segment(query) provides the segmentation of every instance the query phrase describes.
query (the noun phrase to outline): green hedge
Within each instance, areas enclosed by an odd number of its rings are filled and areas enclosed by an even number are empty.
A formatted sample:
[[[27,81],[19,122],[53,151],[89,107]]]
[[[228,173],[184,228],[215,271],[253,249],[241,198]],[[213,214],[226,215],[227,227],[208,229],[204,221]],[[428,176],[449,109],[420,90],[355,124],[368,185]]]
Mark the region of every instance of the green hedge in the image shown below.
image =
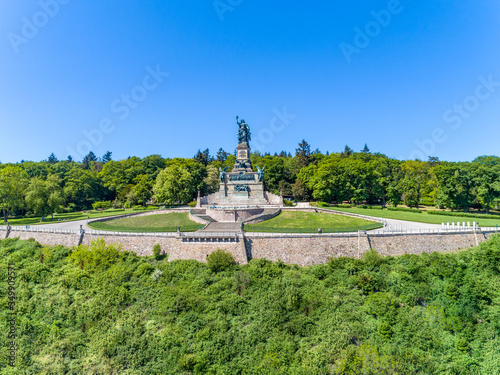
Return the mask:
[[[481,219],[496,219],[500,220],[500,214],[478,214],[470,213],[458,212],[436,211],[427,211],[428,214],[435,215],[451,216],[458,217],[478,218]]]
[[[390,211],[400,211],[407,212],[418,213],[422,213],[422,211],[418,209],[414,209],[402,207],[388,207],[387,209]]]
[[[156,206],[146,206],[136,205],[138,206],[134,206],[133,209],[134,211],[138,211],[155,210],[160,208]]]
[[[352,208],[352,205],[348,204],[336,204],[334,205],[333,206],[333,207],[344,208]]]
[[[113,201],[100,201],[92,204],[93,209],[96,210],[103,209],[107,209],[112,208],[113,204]]]
[[[330,204],[326,202],[318,201],[320,202],[317,202],[318,207],[324,207],[322,208],[329,207],[330,207]]]

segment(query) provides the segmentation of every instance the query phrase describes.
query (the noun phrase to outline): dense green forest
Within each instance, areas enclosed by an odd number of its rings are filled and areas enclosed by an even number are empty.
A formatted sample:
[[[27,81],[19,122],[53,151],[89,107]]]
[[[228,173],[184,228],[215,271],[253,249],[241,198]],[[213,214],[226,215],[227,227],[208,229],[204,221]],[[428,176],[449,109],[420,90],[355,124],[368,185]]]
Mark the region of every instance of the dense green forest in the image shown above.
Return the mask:
[[[0,365],[2,374],[364,374],[499,374],[500,368],[500,235],[477,248],[450,254],[429,254],[382,258],[373,251],[366,254],[363,259],[337,258],[326,264],[302,268],[263,260],[252,260],[249,265],[240,266],[232,264],[229,253],[217,252],[205,264],[194,261],[168,261],[156,248],[156,257],[140,257],[98,240],[89,248],[42,247],[36,241],[0,240],[0,332],[1,338]],[[9,301],[7,291],[7,267],[10,262],[14,266],[16,326],[16,368],[8,367]]]
[[[360,152],[355,152],[348,147],[343,152],[322,154],[319,150],[312,151],[307,141],[301,141],[294,156],[284,151],[275,155],[252,153],[251,159],[254,166],[265,167],[264,182],[267,190],[279,194],[292,195],[298,200],[317,200],[329,202],[349,201],[356,203],[406,205],[417,208],[421,204],[466,211],[473,207],[489,212],[490,208],[498,208],[500,201],[500,156],[480,156],[472,162],[446,162],[431,158],[427,161],[399,161],[378,153],[371,153],[367,146]],[[11,164],[0,164],[0,207],[6,219],[8,215],[34,214],[39,216],[59,212],[111,207],[134,207],[154,202],[172,204],[190,202],[198,193],[209,194],[219,190],[219,167],[227,167],[231,170],[236,160],[235,156],[220,149],[214,157],[208,149],[199,152],[191,159],[165,159],[158,155],[152,155],[144,158],[132,157],[118,161],[112,160],[110,151],[100,159],[91,152],[79,163],[71,159],[60,161],[52,154],[46,161]]]

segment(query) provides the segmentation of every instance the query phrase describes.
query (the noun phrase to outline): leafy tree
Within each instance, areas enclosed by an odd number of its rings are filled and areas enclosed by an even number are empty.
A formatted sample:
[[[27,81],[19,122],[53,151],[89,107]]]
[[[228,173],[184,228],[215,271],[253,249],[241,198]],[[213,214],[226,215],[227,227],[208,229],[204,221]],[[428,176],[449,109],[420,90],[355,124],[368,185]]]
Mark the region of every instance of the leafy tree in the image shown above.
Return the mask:
[[[31,179],[26,192],[26,202],[28,207],[33,210],[34,213],[38,215],[44,215],[51,213],[53,218],[54,211],[56,211],[64,201],[63,191],[60,178],[56,175],[52,174],[45,181],[38,177],[35,177]]]
[[[132,207],[139,204],[144,205],[151,199],[152,195],[152,189],[153,181],[150,181],[147,175],[138,175],[134,180],[135,185],[126,193],[126,202],[128,207]]]
[[[155,200],[158,202],[164,202],[170,204],[190,202],[196,190],[193,177],[188,168],[179,164],[175,164],[168,167],[159,173],[153,188]]]
[[[209,165],[207,168],[207,177],[205,177],[204,182],[207,187],[207,193],[210,194],[214,193],[218,191],[219,191],[220,186],[219,171],[217,167],[213,165]]]
[[[474,160],[471,167],[471,174],[476,187],[477,198],[483,205],[486,209],[486,213],[488,213],[493,202],[500,198],[500,157],[479,157]]]
[[[68,202],[70,202],[81,208],[90,208],[93,202],[110,200],[109,193],[104,187],[101,180],[98,177],[97,173],[89,170],[84,170],[79,168],[71,169],[67,177],[67,182],[64,187],[64,194]]]
[[[22,208],[24,205],[24,197],[26,188],[28,184],[28,175],[26,171],[17,166],[7,166],[4,168],[0,169],[0,208],[3,212],[4,222],[5,224],[7,221],[8,212],[15,209]]]
[[[303,201],[307,201],[311,199],[312,193],[300,178],[298,178],[292,186],[292,193],[294,196],[296,200]]]
[[[286,159],[279,157],[265,157],[263,160],[265,167],[264,183],[267,189],[275,194],[279,194],[281,189],[284,194],[291,194],[292,192],[291,184],[294,182],[295,178],[288,165]]]
[[[144,165],[139,158],[133,157],[119,161],[110,161],[105,164],[104,165],[99,175],[100,180],[105,184],[103,185],[117,195],[126,185],[134,184],[134,179],[146,172]],[[151,176],[153,176],[154,172],[150,170]]]
[[[428,175],[429,168],[428,164],[424,162],[416,160],[410,160],[402,163],[402,168],[405,175],[402,182],[403,194],[403,200],[405,204],[411,207],[415,206],[418,210],[423,187],[429,178],[429,173]]]
[[[155,180],[160,171],[166,167],[166,161],[160,155],[151,155],[144,158],[140,161],[140,165],[139,170],[140,168],[141,173],[146,174],[150,180]]]

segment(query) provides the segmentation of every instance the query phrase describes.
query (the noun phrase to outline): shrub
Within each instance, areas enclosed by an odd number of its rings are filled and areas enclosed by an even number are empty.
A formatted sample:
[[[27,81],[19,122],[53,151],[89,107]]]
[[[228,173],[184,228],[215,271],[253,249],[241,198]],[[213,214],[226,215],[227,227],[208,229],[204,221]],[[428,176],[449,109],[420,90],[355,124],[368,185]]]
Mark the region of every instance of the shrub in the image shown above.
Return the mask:
[[[69,257],[72,262],[83,270],[88,269],[102,268],[106,269],[110,267],[115,263],[123,259],[123,254],[121,250],[121,244],[118,245],[114,244],[107,245],[103,238],[92,240],[91,246],[81,245],[73,249],[73,250]]]
[[[431,198],[427,198],[419,201],[419,205],[426,206],[434,206],[435,204],[434,200]]]
[[[158,281],[159,279],[163,274],[162,270],[156,269],[151,276],[151,277],[154,281]]]
[[[151,274],[153,272],[154,268],[151,264],[147,263],[141,263],[137,268],[134,273],[135,276],[140,277],[146,275],[146,276]]]
[[[322,207],[330,207],[330,204],[325,202],[320,201],[316,203],[319,205],[317,206]]]
[[[390,211],[400,211],[407,212],[418,213],[422,213],[422,211],[418,209],[414,209],[402,207],[388,207],[387,209]]]
[[[197,203],[197,201],[193,201],[191,202],[190,203],[189,201],[188,206],[192,208],[196,207]]]
[[[295,205],[293,201],[288,199],[284,199],[284,201],[283,201],[285,206],[290,207],[294,207]]]
[[[333,206],[333,207],[344,208],[350,208],[353,206],[349,204],[336,204],[334,205]]]
[[[159,208],[156,206],[147,206],[137,205],[132,208],[135,211],[139,211],[154,210]]]
[[[66,208],[68,212],[75,212],[77,209],[77,207],[75,203],[69,203]]]
[[[95,210],[104,209],[108,209],[113,207],[113,202],[111,201],[99,201],[101,202],[96,202],[92,204],[93,209]]]
[[[231,267],[236,263],[232,255],[223,249],[219,249],[207,256],[207,264],[212,272],[218,272],[223,271]]]
[[[156,260],[159,260],[161,256],[161,248],[160,244],[155,244],[153,247],[153,255]]]
[[[441,215],[459,217],[479,218],[486,219],[496,219],[500,220],[500,215],[496,214],[478,214],[470,213],[458,212],[436,211],[427,211],[428,214],[435,215]]]

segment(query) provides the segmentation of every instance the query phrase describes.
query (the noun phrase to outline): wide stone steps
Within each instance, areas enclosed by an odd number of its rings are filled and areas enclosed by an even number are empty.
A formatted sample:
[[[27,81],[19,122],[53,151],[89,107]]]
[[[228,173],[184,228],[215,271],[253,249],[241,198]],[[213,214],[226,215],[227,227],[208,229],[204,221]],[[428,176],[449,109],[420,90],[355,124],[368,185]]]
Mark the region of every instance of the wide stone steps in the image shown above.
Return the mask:
[[[212,222],[206,226],[202,231],[205,232],[239,232],[240,230],[240,224],[236,222],[237,223],[227,222]]]

